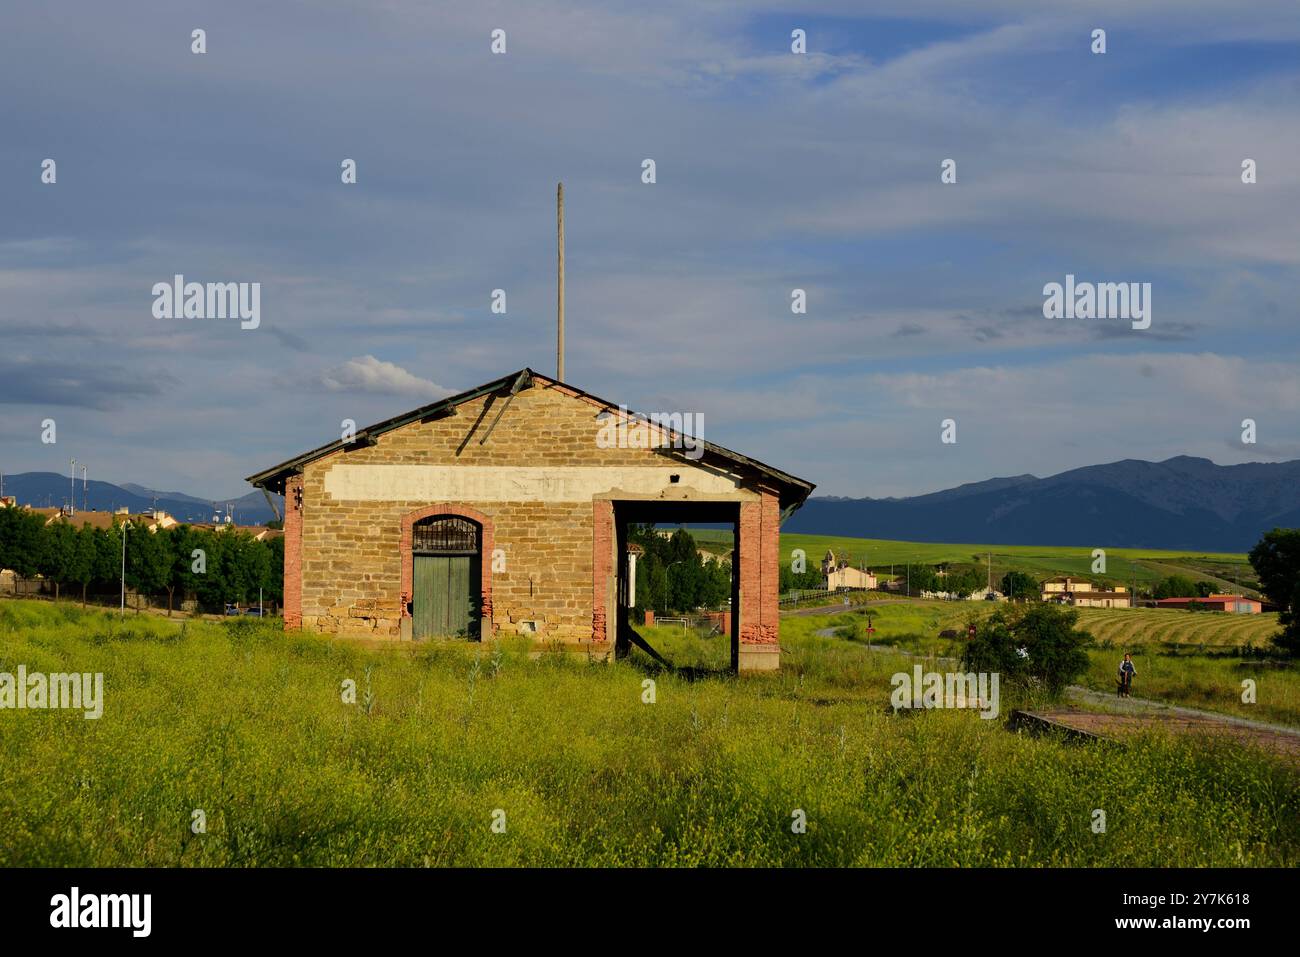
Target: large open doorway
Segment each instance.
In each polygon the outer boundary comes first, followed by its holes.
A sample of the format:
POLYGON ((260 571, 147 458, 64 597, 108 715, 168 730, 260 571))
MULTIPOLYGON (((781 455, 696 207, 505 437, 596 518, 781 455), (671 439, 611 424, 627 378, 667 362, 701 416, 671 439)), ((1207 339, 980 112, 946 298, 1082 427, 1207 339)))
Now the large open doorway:
POLYGON ((615 656, 643 655, 675 670, 694 672, 734 671, 738 668, 740 589, 739 561, 739 502, 617 501, 613 505, 617 558, 618 603, 615 656), (683 526, 691 540, 692 555, 659 549, 646 549, 646 534, 657 535, 672 543, 676 528, 683 526), (687 571, 698 577, 701 564, 710 578, 707 601, 697 601, 705 591, 694 591, 686 586, 687 571), (665 582, 672 585, 668 602, 663 604, 665 582), (657 552, 653 559, 645 554, 646 550, 657 552), (694 559, 694 569, 684 568, 694 559))
POLYGON ((477 640, 480 636, 481 600, 482 530, 478 523, 464 517, 449 515, 435 515, 417 521, 412 528, 412 637, 416 640, 445 637, 477 640))

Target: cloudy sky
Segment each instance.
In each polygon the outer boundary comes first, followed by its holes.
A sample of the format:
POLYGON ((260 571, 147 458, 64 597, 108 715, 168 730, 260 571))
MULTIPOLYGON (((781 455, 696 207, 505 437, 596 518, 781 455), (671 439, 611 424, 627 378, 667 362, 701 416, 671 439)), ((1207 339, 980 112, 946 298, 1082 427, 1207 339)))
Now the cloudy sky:
POLYGON ((554 372, 554 187, 566 187, 568 381, 639 410, 702 413, 706 437, 814 481, 826 495, 911 495, 998 475, 1051 473, 1102 461, 1193 454, 1224 463, 1300 458, 1300 9, 1293 0, 1044 3, 893 0, 882 2, 418 3, 411 0, 81 2, 7 5, 0 34, 0 471, 65 470, 75 456, 94 478, 220 498, 246 493, 243 476, 337 437, 342 418, 364 425, 524 367, 554 372), (1143 331, 1121 320, 1043 318, 1043 286, 1070 273, 1082 281, 1152 283, 1152 324, 1143 331), (178 273, 195 282, 261 282, 261 326, 242 330, 236 320, 155 319, 152 287, 178 273), (41 420, 57 421, 57 444, 41 444, 41 420), (941 444, 941 420, 957 421, 957 444, 941 444), (807 290, 807 314, 791 313, 793 288, 807 290), (1241 444, 1244 418, 1257 421, 1258 444, 1241 444), (940 183, 941 162, 956 160, 957 184, 940 183), (807 54, 790 52, 793 29, 806 30, 807 54), (357 184, 342 184, 340 163, 356 160, 357 184), (1106 54, 1090 52, 1093 29, 1106 29, 1106 54), (191 53, 193 29, 206 30, 207 53, 191 53), (506 54, 490 52, 492 30, 505 30, 506 54), (1256 160, 1258 182, 1241 183, 1245 158, 1256 160), (657 183, 642 184, 643 159, 655 160, 657 183), (507 314, 490 311, 496 288, 506 290, 507 314), (44 159, 55 159, 57 182, 40 182, 44 159))

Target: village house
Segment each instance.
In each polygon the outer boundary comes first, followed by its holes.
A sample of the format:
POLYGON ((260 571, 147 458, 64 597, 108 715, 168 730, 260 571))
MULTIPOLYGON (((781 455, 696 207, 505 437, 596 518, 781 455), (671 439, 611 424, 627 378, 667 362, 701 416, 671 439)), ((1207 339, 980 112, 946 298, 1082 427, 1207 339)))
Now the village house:
POLYGON ((152 532, 159 527, 170 527, 177 522, 164 512, 132 514, 128 508, 120 508, 114 511, 102 510, 75 510, 64 507, 43 507, 31 508, 30 511, 44 517, 47 526, 60 521, 65 522, 76 528, 87 526, 103 530, 112 530, 122 522, 129 521, 134 527, 147 529, 152 532))
POLYGON ((42 516, 46 525, 52 525, 59 521, 65 521, 74 528, 81 528, 85 525, 109 531, 124 521, 155 532, 157 526, 151 515, 145 514, 132 515, 130 508, 120 508, 116 511, 99 510, 95 508, 70 508, 66 506, 56 506, 51 508, 28 508, 34 514, 42 516))
POLYGON ((1041 601, 1080 607, 1122 608, 1131 607, 1131 595, 1124 586, 1116 586, 1110 590, 1095 587, 1091 581, 1070 577, 1057 577, 1042 582, 1041 601))
POLYGON ((847 557, 838 558, 832 550, 828 550, 822 562, 823 586, 827 591, 835 591, 841 589, 875 589, 877 585, 877 578, 871 571, 853 567, 847 557))
POLYGON ((252 475, 253 486, 285 495, 284 626, 391 641, 422 640, 442 636, 484 638, 517 634, 607 658, 630 648, 628 526, 633 523, 731 524, 738 543, 732 568, 731 665, 741 671, 778 668, 779 525, 807 499, 813 484, 703 440, 688 447, 671 429, 528 368, 378 424, 252 475), (649 433, 627 443, 599 441, 611 424, 649 433))

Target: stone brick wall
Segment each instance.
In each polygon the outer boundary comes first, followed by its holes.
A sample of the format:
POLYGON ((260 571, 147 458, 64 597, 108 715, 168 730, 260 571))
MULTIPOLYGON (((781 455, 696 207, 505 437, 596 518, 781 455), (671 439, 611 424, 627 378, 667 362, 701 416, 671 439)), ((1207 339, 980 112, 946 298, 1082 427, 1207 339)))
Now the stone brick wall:
MULTIPOLYGON (((334 465, 422 465, 500 467, 506 482, 512 467, 666 467, 666 457, 650 449, 598 448, 599 406, 558 387, 539 385, 518 394, 484 444, 479 442, 505 400, 499 396, 488 408, 488 397, 461 404, 444 417, 415 423, 379 436, 376 445, 338 452, 306 465, 302 477, 303 503, 297 526, 286 517, 286 616, 290 607, 292 535, 300 535, 300 618, 302 626, 328 632, 398 640, 404 615, 403 519, 439 500, 339 500, 326 491, 324 479, 334 465)), ((612 643, 615 585, 614 539, 597 538, 595 517, 609 502, 533 501, 479 501, 455 503, 491 519, 493 547, 501 550, 504 566, 485 576, 483 635, 523 632, 545 641, 612 643), (611 567, 597 569, 598 556, 608 552, 611 567)), ((661 497, 690 499, 690 490, 666 485, 661 497)), ((737 491, 736 501, 757 499, 755 492, 737 491)), ((681 472, 695 467, 682 462, 681 472)))

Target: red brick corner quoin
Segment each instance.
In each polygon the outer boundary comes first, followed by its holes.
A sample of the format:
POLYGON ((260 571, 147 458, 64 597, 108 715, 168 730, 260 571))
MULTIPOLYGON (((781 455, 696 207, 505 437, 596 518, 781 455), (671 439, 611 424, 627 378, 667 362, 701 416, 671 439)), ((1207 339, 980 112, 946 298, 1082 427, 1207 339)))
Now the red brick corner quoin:
POLYGON ((303 476, 299 474, 286 480, 284 522, 285 543, 283 561, 283 617, 285 630, 297 630, 302 628, 302 596, 303 476))
POLYGON ((613 572, 614 537, 613 502, 606 500, 595 500, 593 504, 593 545, 592 642, 603 643, 608 640, 608 615, 610 610, 606 608, 606 596, 609 579, 613 572))
POLYGON ((741 664, 742 670, 770 668, 775 666, 775 661, 759 664, 752 656, 757 653, 772 654, 779 660, 779 609, 778 604, 780 512, 777 497, 765 492, 759 501, 742 503, 740 508, 739 547, 739 573, 740 595, 739 646, 742 657, 748 659, 741 664))
POLYGON ((410 617, 409 606, 413 596, 413 527, 421 519, 439 516, 446 516, 466 518, 475 522, 481 527, 480 557, 481 604, 480 639, 495 634, 495 624, 493 620, 491 583, 492 554, 494 547, 494 528, 492 519, 486 514, 468 506, 449 503, 438 503, 409 512, 402 517, 400 546, 401 564, 401 617, 410 617))

